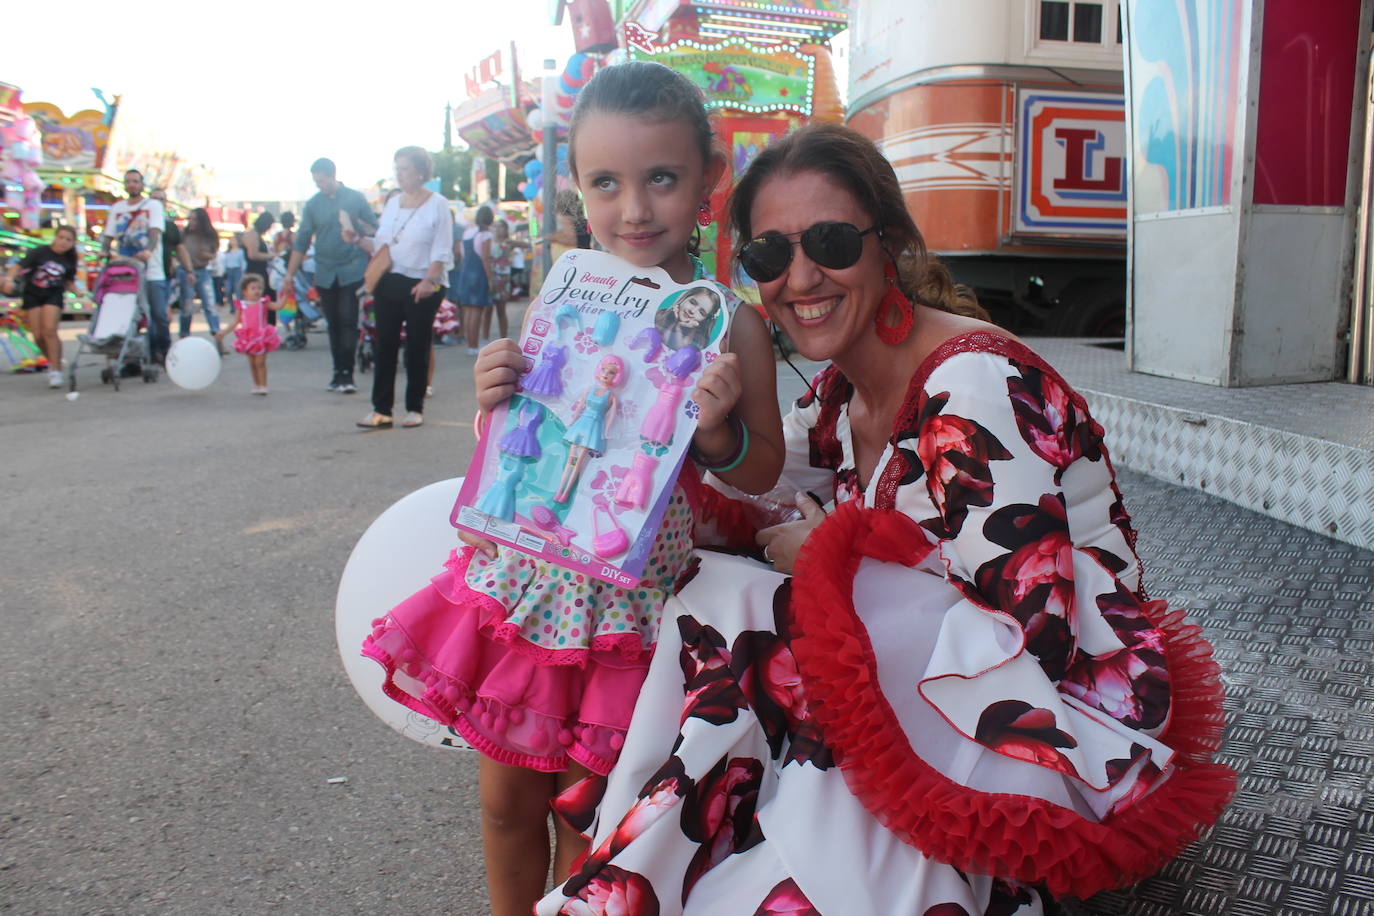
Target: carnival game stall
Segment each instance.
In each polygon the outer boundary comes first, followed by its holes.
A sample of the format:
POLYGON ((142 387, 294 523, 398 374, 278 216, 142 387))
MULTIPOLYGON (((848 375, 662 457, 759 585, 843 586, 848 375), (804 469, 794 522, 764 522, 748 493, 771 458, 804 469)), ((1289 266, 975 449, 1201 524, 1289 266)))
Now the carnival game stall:
MULTIPOLYGON (((3 185, 3 204, 0 208, 0 273, 24 257, 30 250, 51 240, 52 226, 42 227, 48 185, 41 174, 44 158, 41 115, 33 115, 22 101, 22 90, 10 84, 0 83, 0 181, 3 185)), ((5 310, 0 328, 0 355, 6 367, 20 371, 32 371, 43 367, 42 358, 27 336, 22 322, 17 317, 17 300, 0 296, 0 309, 5 310)), ((63 311, 74 312, 89 311, 88 303, 67 294, 63 311)))
POLYGON ((728 157, 728 168, 710 201, 718 221, 702 230, 701 256, 709 272, 723 282, 740 286, 739 278, 731 275, 731 247, 728 233, 719 229, 730 187, 759 151, 792 127, 814 120, 840 122, 845 115, 828 42, 848 25, 848 0, 791 0, 785 4, 753 0, 642 0, 615 4, 616 19, 605 0, 571 0, 566 4, 579 52, 594 61, 587 78, 603 63, 625 58, 660 62, 683 74, 700 87, 713 114, 718 140, 728 157), (601 59, 594 53, 608 47, 604 24, 613 20, 612 41, 618 41, 619 48, 601 59))

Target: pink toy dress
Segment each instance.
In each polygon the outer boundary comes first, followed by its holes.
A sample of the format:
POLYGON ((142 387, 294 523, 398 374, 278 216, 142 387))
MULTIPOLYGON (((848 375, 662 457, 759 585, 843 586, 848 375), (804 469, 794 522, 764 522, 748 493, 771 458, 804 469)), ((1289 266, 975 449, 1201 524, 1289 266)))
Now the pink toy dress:
POLYGON ((650 407, 640 431, 641 437, 648 442, 666 445, 671 443, 677 419, 678 408, 687 386, 695 383, 690 377, 684 378, 670 377, 658 386, 659 393, 654 404, 650 407))
POLYGON ((249 355, 261 355, 277 349, 281 343, 275 327, 266 323, 266 307, 265 300, 260 299, 253 302, 236 301, 241 317, 241 324, 235 332, 234 350, 239 353, 249 355))

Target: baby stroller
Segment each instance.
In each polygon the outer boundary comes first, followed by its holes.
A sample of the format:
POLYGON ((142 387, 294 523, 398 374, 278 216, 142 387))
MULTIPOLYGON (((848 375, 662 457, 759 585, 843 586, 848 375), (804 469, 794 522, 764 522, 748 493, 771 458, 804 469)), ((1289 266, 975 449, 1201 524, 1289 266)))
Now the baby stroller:
POLYGON ((146 325, 147 305, 142 290, 142 272, 132 259, 115 258, 98 275, 93 292, 96 308, 86 332, 78 335, 79 348, 68 364, 68 384, 71 391, 77 391, 77 372, 83 355, 106 358, 100 374, 102 382, 119 390, 122 367, 133 366, 146 384, 153 382, 158 378, 158 369, 151 361, 147 334, 142 329, 146 325))
MULTIPOLYGON (((288 350, 300 350, 307 346, 307 333, 323 315, 313 305, 314 300, 319 298, 312 287, 306 296, 298 296, 295 301, 295 315, 288 321, 284 321, 283 347, 288 350)), ((281 318, 281 311, 277 313, 281 318)))
MULTIPOLYGON (((369 371, 375 359, 374 350, 376 327, 373 300, 369 295, 360 300, 359 335, 357 351, 358 372, 365 373, 369 371)), ((433 324, 435 346, 447 346, 449 336, 461 330, 461 324, 457 316, 457 307, 446 298, 441 304, 433 324)), ((402 324, 400 332, 400 342, 404 342, 406 338, 406 325, 402 324)))

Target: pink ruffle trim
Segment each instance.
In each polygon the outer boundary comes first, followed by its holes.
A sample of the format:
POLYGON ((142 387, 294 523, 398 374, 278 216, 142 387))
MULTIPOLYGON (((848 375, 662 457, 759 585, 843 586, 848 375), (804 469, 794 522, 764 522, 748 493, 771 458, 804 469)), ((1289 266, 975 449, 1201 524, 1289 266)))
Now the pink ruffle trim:
POLYGON ((518 627, 503 620, 506 611, 495 599, 467 588, 464 579, 471 549, 453 555, 445 572, 386 616, 373 621, 373 632, 363 641, 362 654, 380 663, 386 674, 381 688, 391 699, 456 730, 475 748, 499 763, 546 772, 566 771, 570 760, 604 776, 618 757, 653 650, 640 645, 638 634, 619 634, 596 638, 590 647, 557 651, 534 645, 523 638, 518 627))
POLYGON ((1200 629, 1155 601, 1145 605, 1150 620, 1164 635, 1173 691, 1171 724, 1160 739, 1176 750, 1173 772, 1140 800, 1102 822, 1091 821, 1066 808, 1033 797, 979 792, 953 782, 918 756, 901 736, 901 726, 879 688, 876 657, 852 602, 853 578, 863 555, 912 566, 931 547, 911 520, 891 510, 862 509, 854 502, 841 505, 808 540, 798 560, 791 606, 795 635, 791 646, 815 715, 853 793, 877 819, 901 839, 935 859, 965 871, 1045 884, 1052 894, 1084 897, 1143 879, 1179 853, 1215 821, 1235 790, 1235 772, 1210 760, 1219 745, 1223 721, 1220 673, 1200 629))
POLYGON ((258 332, 236 331, 233 347, 237 353, 249 355, 258 355, 277 350, 280 344, 280 339, 275 329, 265 328, 258 332))

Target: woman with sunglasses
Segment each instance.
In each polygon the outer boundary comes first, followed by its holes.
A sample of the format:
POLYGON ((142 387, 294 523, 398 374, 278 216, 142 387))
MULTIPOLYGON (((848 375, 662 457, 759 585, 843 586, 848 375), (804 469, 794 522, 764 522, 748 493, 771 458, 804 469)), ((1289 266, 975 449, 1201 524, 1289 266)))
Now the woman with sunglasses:
POLYGON ((566 901, 661 901, 685 914, 1042 914, 1053 895, 1086 896, 1144 878, 1169 860, 1215 820, 1234 788, 1234 773, 1212 761, 1223 723, 1218 669, 1198 628, 1144 592, 1131 528, 1099 428, 1081 397, 1031 349, 983 319, 926 252, 892 168, 870 141, 843 127, 817 124, 800 129, 758 155, 740 181, 731 203, 741 269, 758 282, 764 308, 804 356, 830 363, 784 421, 788 452, 782 485, 800 498, 801 519, 754 532, 747 523, 758 511, 723 494, 706 514, 733 545, 759 544, 764 562, 705 552, 695 576, 665 608, 658 647, 619 760, 593 813, 575 787, 555 805, 575 823, 597 824, 584 869, 538 907, 539 914, 580 911, 566 901))

